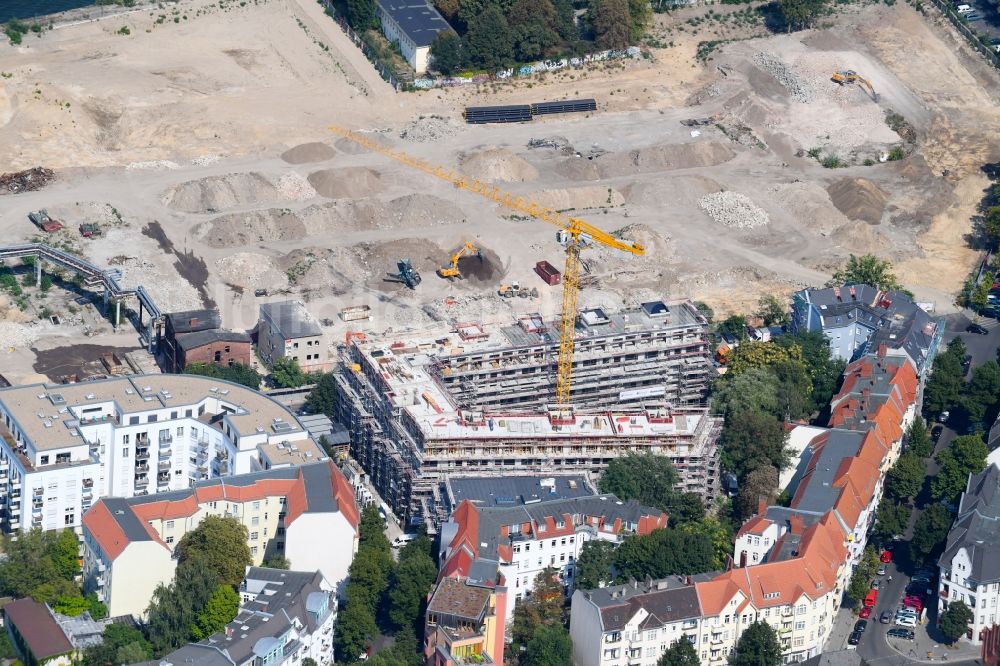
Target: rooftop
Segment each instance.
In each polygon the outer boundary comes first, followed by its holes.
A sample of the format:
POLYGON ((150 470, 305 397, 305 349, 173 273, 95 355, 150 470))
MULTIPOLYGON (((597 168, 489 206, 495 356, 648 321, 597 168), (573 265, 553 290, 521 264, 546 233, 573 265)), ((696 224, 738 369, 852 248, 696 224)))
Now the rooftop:
POLYGON ((434 7, 426 0, 376 0, 383 9, 399 26, 402 31, 419 47, 430 46, 439 32, 451 30, 450 26, 434 7))
POLYGON ((972 564, 968 577, 982 585, 1000 581, 1000 468, 993 464, 983 472, 970 476, 966 492, 962 496, 957 517, 948 535, 946 548, 939 561, 941 566, 950 570, 953 559, 960 549, 965 549, 972 564))
POLYGON ((198 406, 211 399, 231 409, 225 416, 241 436, 266 433, 271 437, 305 433, 292 411, 267 396, 244 386, 217 379, 192 375, 155 374, 120 377, 74 384, 36 384, 0 389, 0 408, 11 414, 16 426, 36 450, 62 449, 85 445, 80 433, 89 426, 117 419, 119 424, 124 417, 162 409, 175 409, 182 416, 181 410, 192 409, 196 414, 198 406), (104 417, 88 417, 84 410, 103 407, 104 417))
POLYGON ((28 598, 23 598, 6 605, 3 610, 9 625, 13 625, 36 660, 40 662, 49 658, 70 653, 75 649, 46 606, 28 598))
POLYGON ((290 300, 260 304, 261 315, 267 317, 280 332, 285 339, 291 339, 322 336, 322 331, 319 325, 310 315, 303 304, 298 301, 290 300))
POLYGON ((178 335, 176 339, 179 347, 185 350, 191 350, 209 344, 219 342, 244 343, 250 344, 251 340, 250 336, 244 332, 233 331, 222 329, 209 329, 178 335))
POLYGON ((219 328, 221 324, 221 318, 218 310, 208 309, 182 311, 164 314, 167 325, 177 334, 181 334, 219 328))
POLYGON ((449 476, 446 481, 447 494, 453 507, 467 499, 477 506, 510 506, 530 504, 544 501, 589 496, 597 493, 586 475, 557 476, 545 475, 527 476, 479 477, 463 477, 449 476))
POLYGON ((490 589, 468 583, 464 580, 447 576, 438 584, 427 607, 428 612, 444 614, 472 620, 476 622, 480 621, 485 614, 491 593, 490 589))
POLYGON ((621 630, 642 609, 650 615, 643 621, 643 629, 651 629, 686 619, 699 617, 702 613, 696 588, 683 576, 639 582, 601 588, 584 592, 583 596, 600 609, 603 631, 621 630))

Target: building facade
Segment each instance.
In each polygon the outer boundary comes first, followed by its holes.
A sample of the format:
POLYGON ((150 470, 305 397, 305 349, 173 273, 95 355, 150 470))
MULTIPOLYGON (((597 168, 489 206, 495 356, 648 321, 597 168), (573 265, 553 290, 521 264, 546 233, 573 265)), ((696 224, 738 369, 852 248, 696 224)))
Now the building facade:
POLYGON ((320 665, 334 664, 333 633, 337 615, 336 595, 331 585, 318 570, 312 573, 250 567, 240 588, 241 604, 236 618, 221 631, 201 641, 187 645, 155 661, 147 662, 146 666, 184 665, 199 666, 219 666, 226 664, 237 666, 288 666, 301 664, 307 658, 320 665))
POLYGON ((234 517, 247 527, 249 547, 256 566, 271 556, 284 555, 295 570, 318 570, 335 589, 342 592, 357 545, 359 514, 352 489, 332 461, 295 466, 198 483, 191 489, 152 496, 101 500, 84 516, 83 568, 85 587, 108 605, 110 615, 143 615, 157 585, 170 583, 177 565, 172 553, 184 534, 196 528, 207 515, 234 517))
POLYGON ((323 371, 329 368, 328 354, 322 339, 322 330, 300 301, 283 301, 261 304, 257 332, 258 355, 270 367, 276 359, 284 357, 297 360, 300 367, 306 372, 323 371))
POLYGON ((431 63, 429 50, 438 34, 453 30, 431 3, 426 0, 376 0, 376 11, 382 31, 389 42, 398 45, 400 52, 417 74, 424 74, 431 63))
POLYGON ((188 488, 197 481, 322 460, 326 457, 289 409, 256 391, 220 380, 190 375, 137 375, 69 385, 39 384, 0 389, 0 526, 6 533, 34 527, 45 529, 78 528, 84 513, 101 497, 133 497, 188 488))
POLYGON ((165 372, 180 373, 190 363, 201 363, 228 366, 236 364, 250 365, 252 361, 252 340, 246 333, 222 329, 220 314, 215 310, 195 310, 165 314, 164 319, 163 335, 158 346, 162 364, 165 372))
POLYGON ((944 612, 954 601, 962 601, 972 610, 973 618, 967 635, 973 644, 980 645, 989 632, 998 625, 1000 616, 1000 527, 1000 469, 993 463, 984 472, 970 476, 966 490, 962 496, 956 518, 949 533, 945 550, 939 559, 939 613, 944 612))
POLYGON ((425 615, 424 653, 426 666, 456 666, 469 663, 503 665, 504 661, 506 602, 506 587, 497 584, 495 579, 479 580, 469 577, 447 576, 438 583, 429 601, 425 615))

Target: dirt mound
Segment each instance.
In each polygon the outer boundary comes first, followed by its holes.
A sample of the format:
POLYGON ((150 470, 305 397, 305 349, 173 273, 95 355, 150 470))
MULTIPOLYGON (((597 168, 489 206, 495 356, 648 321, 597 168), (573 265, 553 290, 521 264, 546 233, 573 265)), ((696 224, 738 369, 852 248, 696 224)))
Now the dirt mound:
POLYGON ((472 177, 491 182, 524 182, 536 180, 539 174, 536 168, 522 158, 505 148, 489 148, 478 152, 460 156, 459 163, 462 172, 472 177))
MULTIPOLYGON (((369 149, 347 138, 340 138, 334 144, 335 149, 343 154, 353 155, 366 154, 371 152, 369 149)), ((366 138, 370 139, 386 147, 392 147, 392 142, 383 135, 374 133, 366 133, 366 138)))
POLYGON ((419 227, 460 222, 465 220, 465 213, 453 203, 435 196, 424 194, 410 194, 385 202, 370 202, 367 206, 372 218, 374 226, 386 228, 419 227))
POLYGON ((247 252, 238 252, 226 256, 216 262, 220 277, 228 284, 238 287, 247 288, 255 288, 266 287, 270 289, 282 289, 286 287, 288 282, 286 275, 275 267, 271 259, 263 254, 247 252))
POLYGON ((736 153, 728 144, 709 141, 678 144, 659 144, 626 152, 608 153, 589 158, 585 157, 575 157, 567 158, 555 164, 552 170, 568 179, 575 181, 588 181, 640 174, 719 165, 732 159, 736 153))
POLYGON ((832 183, 827 189, 834 206, 850 219, 863 221, 875 225, 880 223, 889 196, 871 181, 863 178, 845 178, 832 183))
POLYGON ((284 199, 277 187, 260 173, 234 173, 221 176, 213 176, 182 183, 166 191, 162 198, 162 202, 175 211, 194 213, 213 212, 243 206, 274 204, 284 199))
POLYGON ((290 149, 281 154, 280 158, 287 163, 292 164, 302 164, 325 161, 331 159, 336 155, 336 151, 326 143, 318 142, 301 144, 290 149))
POLYGON ((347 198, 352 199, 363 198, 382 191, 383 185, 378 172, 364 167, 347 167, 349 168, 329 169, 315 172, 309 175, 308 180, 314 189, 322 196, 333 199, 347 198))
POLYGON ((542 206, 556 210, 581 209, 609 207, 616 207, 625 203, 625 198, 622 193, 614 189, 594 185, 563 189, 555 189, 536 192, 531 197, 542 206))
POLYGON ((462 281, 474 284, 487 284, 494 283, 504 275, 505 269, 498 255, 490 249, 480 248, 480 256, 468 255, 461 258, 458 266, 462 276, 462 281))
POLYGON ((267 209, 242 213, 236 213, 220 216, 196 226, 193 231, 195 239, 202 241, 213 247, 238 247, 270 241, 298 240, 306 237, 306 227, 298 216, 285 209, 267 209))
POLYGON ((813 182, 795 182, 769 188, 765 200, 775 203, 790 214, 793 219, 804 222, 810 230, 827 236, 848 222, 847 218, 832 205, 828 193, 820 184, 813 182))
POLYGON ((698 200, 704 195, 723 190, 722 186, 717 182, 705 176, 693 176, 677 175, 653 183, 645 182, 633 183, 625 187, 622 191, 624 198, 627 203, 635 205, 656 207, 667 206, 675 206, 679 203, 697 204, 698 200))
POLYGON ((839 227, 834 233, 835 237, 841 240, 842 245, 851 252, 859 254, 866 254, 873 253, 882 256, 890 255, 898 246, 893 243, 874 226, 865 222, 852 220, 839 227))

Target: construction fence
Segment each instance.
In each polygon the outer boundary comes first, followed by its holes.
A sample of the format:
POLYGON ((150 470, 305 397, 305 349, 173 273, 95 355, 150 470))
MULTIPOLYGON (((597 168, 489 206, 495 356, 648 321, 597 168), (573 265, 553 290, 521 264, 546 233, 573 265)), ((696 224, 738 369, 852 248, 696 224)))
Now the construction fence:
POLYGON ((512 68, 501 70, 494 73, 482 73, 466 76, 458 76, 415 79, 412 84, 414 88, 425 89, 487 83, 491 81, 500 81, 515 77, 527 76, 569 68, 580 69, 591 63, 627 58, 635 58, 641 56, 641 49, 633 46, 623 50, 611 50, 603 51, 578 57, 541 61, 512 68))
POLYGON ((992 45, 984 44, 977 35, 969 26, 967 21, 955 10, 955 6, 948 0, 930 0, 952 23, 967 40, 971 46, 985 56, 988 61, 995 67, 1000 69, 1000 55, 995 50, 992 45))
POLYGON ((391 68, 381 61, 377 54, 348 24, 345 17, 338 13, 330 0, 320 0, 327 14, 332 18, 372 64, 379 75, 398 92, 404 89, 403 84, 395 77, 391 68))

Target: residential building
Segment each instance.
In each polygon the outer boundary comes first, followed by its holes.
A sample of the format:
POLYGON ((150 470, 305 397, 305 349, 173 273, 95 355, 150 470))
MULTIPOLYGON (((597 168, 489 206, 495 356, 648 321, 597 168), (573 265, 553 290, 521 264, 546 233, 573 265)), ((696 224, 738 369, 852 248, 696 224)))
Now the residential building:
POLYGON ((452 514, 462 502, 467 500, 477 507, 506 507, 521 506, 546 501, 586 497, 598 494, 596 486, 592 482, 588 475, 577 474, 562 476, 527 475, 519 476, 485 477, 455 476, 449 475, 444 482, 442 495, 447 507, 448 515, 452 514))
POLYGON ((944 331, 943 323, 935 319, 900 291, 884 291, 865 284, 827 288, 809 288, 793 294, 792 331, 821 331, 829 340, 834 357, 852 361, 885 345, 888 355, 903 355, 910 359, 920 377, 929 368, 944 331))
POLYGON ((460 664, 504 665, 505 625, 507 595, 505 586, 498 585, 493 577, 483 580, 467 577, 448 576, 442 579, 433 591, 425 613, 424 652, 427 666, 455 666, 460 664))
POLYGON ((166 372, 179 373, 190 363, 201 363, 228 366, 236 364, 249 365, 252 360, 252 341, 245 332, 230 331, 221 328, 221 319, 217 310, 195 310, 165 314, 163 336, 160 342, 161 361, 166 372))
POLYGON ((987 436, 987 447, 989 451, 987 461, 987 465, 992 464, 996 464, 1000 465, 1000 416, 998 416, 989 430, 987 436))
POLYGON ((992 463, 985 471, 970 476, 966 490, 962 495, 956 517, 948 536, 945 549, 939 560, 939 612, 944 612, 952 602, 962 601, 972 610, 973 618, 967 636, 975 646, 981 644, 988 630, 1000 624, 998 605, 1000 601, 1000 467, 992 463))
POLYGON ((44 604, 39 603, 30 598, 22 598, 7 604, 3 609, 5 627, 22 663, 31 666, 42 664, 49 666, 71 666, 76 663, 79 653, 56 621, 50 609, 44 604))
POLYGON ((190 489, 142 497, 103 499, 84 516, 83 570, 86 590, 94 592, 107 604, 111 615, 143 615, 157 585, 170 583, 176 567, 173 551, 184 535, 197 527, 207 515, 234 517, 247 527, 249 548, 256 566, 271 556, 284 555, 294 569, 319 572, 340 592, 346 584, 349 567, 357 548, 359 514, 352 489, 338 468, 329 461, 293 467, 285 467, 223 479, 200 482, 190 489))
POLYGON ((536 576, 547 568, 555 568, 564 587, 573 588, 574 564, 587 540, 598 539, 618 544, 629 534, 647 534, 667 525, 668 516, 660 510, 642 506, 634 501, 621 502, 613 495, 597 495, 508 507, 478 507, 468 500, 462 502, 449 521, 441 526, 441 576, 467 575, 477 560, 489 561, 494 571, 498 571, 512 597, 507 605, 508 621, 517 601, 531 593, 536 576))
POLYGON ((702 612, 696 587, 685 576, 653 581, 635 582, 591 590, 577 590, 573 595, 570 624, 573 647, 573 663, 577 666, 655 666, 663 652, 679 639, 684 638, 691 642, 697 653, 701 640, 702 612))
POLYGON ((276 359, 284 357, 297 360, 300 367, 306 372, 325 371, 330 367, 327 351, 323 344, 322 330, 306 309, 303 303, 289 300, 262 304, 257 328, 257 347, 259 355, 266 365, 271 366, 276 359))
POLYGON ((429 50, 438 34, 453 30, 432 4, 426 0, 376 0, 376 11, 382 31, 389 42, 397 45, 402 55, 417 74, 424 74, 431 63, 429 50))
POLYGON ((156 375, 131 376, 67 385, 34 384, 0 390, 0 526, 6 533, 36 527, 46 529, 79 528, 83 514, 101 497, 132 497, 189 488, 192 483, 210 478, 227 477, 273 467, 302 464, 326 458, 290 410, 257 391, 217 379, 190 375, 156 375))

